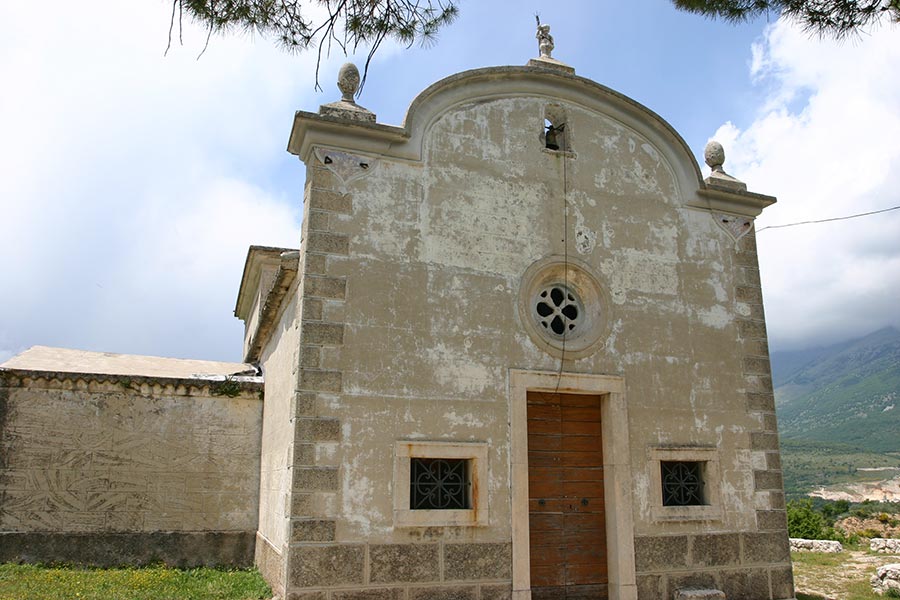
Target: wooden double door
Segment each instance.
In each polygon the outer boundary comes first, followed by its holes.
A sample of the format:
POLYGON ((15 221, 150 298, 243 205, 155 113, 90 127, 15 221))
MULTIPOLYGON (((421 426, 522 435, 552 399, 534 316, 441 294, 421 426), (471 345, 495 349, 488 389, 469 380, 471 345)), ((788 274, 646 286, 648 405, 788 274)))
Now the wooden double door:
POLYGON ((591 600, 608 598, 608 584, 600 396, 530 392, 527 397, 530 551, 531 590, 533 600, 557 599, 591 600))

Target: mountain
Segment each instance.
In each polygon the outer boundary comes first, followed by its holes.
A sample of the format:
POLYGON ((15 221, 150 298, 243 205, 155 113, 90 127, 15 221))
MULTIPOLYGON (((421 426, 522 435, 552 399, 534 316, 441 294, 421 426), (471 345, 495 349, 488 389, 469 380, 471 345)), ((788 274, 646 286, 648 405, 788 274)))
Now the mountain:
POLYGON ((900 452, 900 331, 889 326, 862 338, 827 347, 791 352, 775 352, 771 356, 780 434, 786 440, 799 440, 841 444, 876 452, 900 452))

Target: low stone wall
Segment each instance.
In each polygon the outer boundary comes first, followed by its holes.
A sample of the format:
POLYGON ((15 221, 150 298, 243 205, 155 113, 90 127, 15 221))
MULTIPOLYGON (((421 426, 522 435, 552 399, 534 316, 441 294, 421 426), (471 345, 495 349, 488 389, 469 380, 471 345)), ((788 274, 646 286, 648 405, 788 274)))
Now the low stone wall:
POLYGON ((874 552, 893 554, 900 554, 900 539, 874 538, 870 540, 870 550, 874 552))
POLYGON ((175 565, 252 565, 258 516, 259 461, 262 383, 0 370, 0 560, 94 564, 137 564, 160 561, 175 565))
POLYGON ((834 553, 838 553, 843 551, 843 547, 841 543, 837 541, 827 540, 813 540, 798 538, 790 538, 790 550, 793 552, 811 552, 834 553))
POLYGON ((871 584, 874 592, 879 595, 892 594, 900 594, 900 564, 895 563, 882 566, 876 570, 876 574, 871 577, 871 584))
POLYGON ((85 564, 102 567, 151 564, 161 562, 169 566, 183 568, 206 566, 246 567, 252 565, 254 549, 254 534, 250 532, 104 532, 82 533, 28 532, 0 532, 0 562, 53 563, 85 564))

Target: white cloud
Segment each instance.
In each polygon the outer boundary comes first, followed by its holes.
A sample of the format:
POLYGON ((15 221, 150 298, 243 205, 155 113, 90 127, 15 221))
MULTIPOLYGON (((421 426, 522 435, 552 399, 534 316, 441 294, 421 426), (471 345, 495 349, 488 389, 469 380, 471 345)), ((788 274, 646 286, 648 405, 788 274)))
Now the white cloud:
MULTIPOLYGON (((754 47, 751 74, 759 85, 768 86, 768 98, 756 119, 742 130, 727 122, 713 136, 724 143, 728 157, 726 169, 748 183, 751 190, 776 195, 779 203, 765 210, 756 227, 835 217, 900 205, 900 89, 900 47, 897 28, 885 26, 858 40, 844 44, 811 38, 782 20, 767 30, 763 40, 754 47)), ((835 341, 900 322, 896 301, 900 296, 900 211, 860 219, 763 231, 757 236, 770 337, 775 348, 835 341)))
MULTIPOLYGON (((25 3, 4 3, 0 10, 0 69, 4 74, 4 94, 0 95, 0 162, 5 168, 0 182, 0 253, 5 257, 0 295, 0 360, 37 343, 99 350, 239 360, 241 327, 231 313, 248 245, 298 246, 303 165, 284 151, 294 110, 319 103, 312 92, 315 55, 289 56, 269 43, 231 36, 213 39, 205 55, 197 61, 205 33, 186 23, 185 47, 175 46, 164 58, 170 3, 58 2, 41 9, 53 12, 53 18, 41 20, 40 35, 20 24, 34 21, 34 7, 25 3)), ((323 73, 334 73, 337 55, 323 65, 323 73)))

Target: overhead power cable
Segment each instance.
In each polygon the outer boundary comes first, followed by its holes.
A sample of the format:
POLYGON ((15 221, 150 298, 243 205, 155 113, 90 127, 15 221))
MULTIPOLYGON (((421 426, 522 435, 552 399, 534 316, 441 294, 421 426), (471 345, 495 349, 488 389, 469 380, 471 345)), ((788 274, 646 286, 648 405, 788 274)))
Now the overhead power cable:
POLYGON ((757 230, 757 233, 761 232, 767 229, 774 229, 790 227, 801 225, 813 224, 845 220, 866 216, 887 212, 900 209, 900 205, 879 210, 856 214, 819 220, 814 220, 778 225, 772 225, 761 228, 757 230))

